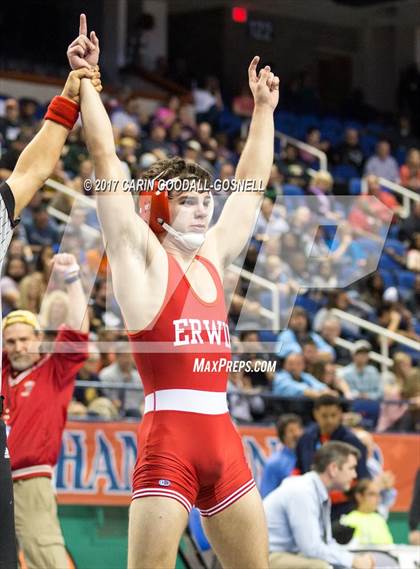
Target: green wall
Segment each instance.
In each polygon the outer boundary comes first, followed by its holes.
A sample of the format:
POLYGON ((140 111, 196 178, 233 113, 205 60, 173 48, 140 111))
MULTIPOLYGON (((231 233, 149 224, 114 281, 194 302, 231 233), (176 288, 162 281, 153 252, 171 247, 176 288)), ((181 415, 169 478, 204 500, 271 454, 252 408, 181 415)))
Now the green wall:
MULTIPOLYGON (((125 569, 127 558, 128 509, 119 507, 59 506, 59 515, 67 546, 75 561, 77 569, 125 569)), ((389 524, 395 541, 401 543, 407 543, 407 513, 394 513, 390 515, 389 524)), ((183 569, 184 565, 178 560, 177 569, 183 569)))

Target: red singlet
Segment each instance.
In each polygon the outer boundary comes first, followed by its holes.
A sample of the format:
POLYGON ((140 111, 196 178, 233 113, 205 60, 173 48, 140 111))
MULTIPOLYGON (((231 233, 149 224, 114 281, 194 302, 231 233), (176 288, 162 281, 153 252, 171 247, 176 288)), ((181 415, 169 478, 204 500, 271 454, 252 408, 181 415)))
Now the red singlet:
POLYGON ((246 461, 241 439, 229 415, 226 400, 227 371, 226 364, 231 358, 229 331, 227 324, 223 285, 213 264, 201 256, 195 256, 208 270, 216 286, 217 296, 214 302, 205 302, 196 295, 178 262, 168 253, 168 283, 163 305, 159 313, 146 329, 135 334, 129 334, 137 367, 143 381, 145 393, 145 414, 138 431, 138 456, 133 476, 133 499, 150 496, 170 497, 178 501, 189 511, 195 504, 203 516, 210 516, 218 513, 233 503, 256 485, 246 461), (145 345, 149 341, 154 348, 145 345), (136 349, 136 342, 142 350, 136 349))

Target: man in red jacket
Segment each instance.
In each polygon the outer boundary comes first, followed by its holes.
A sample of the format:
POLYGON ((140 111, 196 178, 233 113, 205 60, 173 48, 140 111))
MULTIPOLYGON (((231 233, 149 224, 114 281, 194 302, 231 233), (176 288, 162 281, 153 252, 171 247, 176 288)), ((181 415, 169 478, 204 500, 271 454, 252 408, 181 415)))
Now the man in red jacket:
POLYGON ((15 503, 15 522, 17 538, 24 554, 28 569, 63 569, 67 566, 64 542, 57 516, 56 502, 51 481, 53 469, 58 459, 67 413, 67 407, 72 397, 76 374, 87 358, 87 345, 89 325, 86 310, 86 303, 75 256, 68 254, 61 254, 54 257, 54 269, 63 275, 71 308, 68 314, 66 323, 59 330, 51 353, 40 354, 42 336, 35 314, 25 310, 18 310, 10 313, 3 319, 3 339, 4 345, 2 375, 3 394, 5 398, 5 420, 8 431, 8 446, 10 451, 15 503))

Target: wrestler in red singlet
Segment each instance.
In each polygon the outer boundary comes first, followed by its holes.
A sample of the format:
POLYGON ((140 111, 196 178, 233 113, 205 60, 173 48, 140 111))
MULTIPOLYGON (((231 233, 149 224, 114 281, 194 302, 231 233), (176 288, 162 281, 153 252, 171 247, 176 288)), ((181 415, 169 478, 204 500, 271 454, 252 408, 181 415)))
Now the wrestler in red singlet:
POLYGON ((133 499, 146 496, 165 496, 175 498, 189 511, 196 504, 203 516, 210 516, 224 510, 256 485, 245 458, 241 439, 229 416, 226 399, 227 371, 194 372, 194 361, 203 358, 218 369, 219 361, 223 358, 229 360, 231 356, 229 332, 227 324, 223 285, 213 264, 198 254, 195 258, 207 268, 216 286, 217 296, 214 302, 208 303, 200 299, 190 285, 186 276, 174 257, 168 254, 168 284, 162 309, 146 330, 129 335, 131 342, 167 342, 169 348, 163 352, 138 353, 134 348, 134 356, 145 390, 145 415, 140 425, 138 435, 138 457, 133 477, 133 499))

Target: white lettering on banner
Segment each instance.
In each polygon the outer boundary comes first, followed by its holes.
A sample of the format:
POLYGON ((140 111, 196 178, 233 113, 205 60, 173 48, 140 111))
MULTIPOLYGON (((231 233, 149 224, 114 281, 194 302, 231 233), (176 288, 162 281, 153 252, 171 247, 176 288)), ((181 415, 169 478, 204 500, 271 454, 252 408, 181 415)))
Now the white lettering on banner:
POLYGON ((224 345, 229 348, 231 344, 230 339, 229 329, 226 323, 220 320, 204 320, 183 318, 173 321, 175 332, 175 337, 174 346, 192 345, 199 344, 204 344, 205 340, 201 337, 202 332, 207 332, 208 343, 214 345, 224 345))

